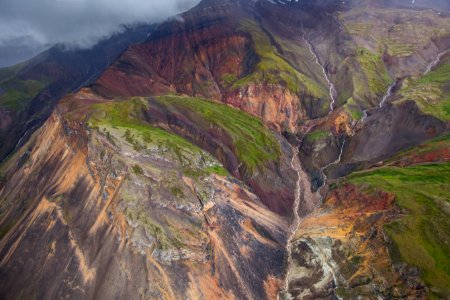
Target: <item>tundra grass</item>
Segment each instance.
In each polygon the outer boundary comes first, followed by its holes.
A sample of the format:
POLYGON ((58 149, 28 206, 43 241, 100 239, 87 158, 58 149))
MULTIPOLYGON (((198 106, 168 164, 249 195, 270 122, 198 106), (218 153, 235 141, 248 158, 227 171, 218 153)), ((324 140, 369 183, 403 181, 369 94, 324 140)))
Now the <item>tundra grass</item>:
POLYGON ((414 100, 421 110, 438 118, 445 121, 450 121, 450 57, 448 57, 430 72, 416 81, 410 83, 407 87, 400 91, 401 99, 397 101, 414 100))
POLYGON ((98 128, 103 127, 104 132, 109 135, 108 128, 117 129, 123 132, 123 137, 125 141, 132 145, 135 150, 139 151, 148 145, 155 145, 161 149, 169 149, 175 153, 184 166, 185 171, 191 174, 201 175, 214 173, 220 175, 227 174, 227 171, 214 159, 208 154, 198 147, 179 136, 153 126, 143 121, 142 112, 146 107, 146 105, 141 98, 135 98, 127 101, 113 102, 92 105, 93 115, 89 121, 89 125, 94 128, 98 128), (195 156, 201 156, 204 161, 208 161, 212 163, 198 170, 191 165, 190 160, 195 156))
POLYGON ((325 131, 323 131, 317 130, 319 131, 314 131, 308 134, 306 138, 308 141, 313 142, 314 142, 325 139, 326 138, 329 136, 329 133, 325 131))
POLYGON ((268 161, 278 161, 281 153, 280 147, 274 135, 266 128, 261 119, 250 115, 242 111, 227 105, 198 98, 171 95, 165 96, 157 97, 157 101, 165 105, 170 109, 175 110, 187 115, 191 115, 193 120, 205 121, 210 124, 218 127, 223 130, 231 137, 235 153, 240 161, 248 167, 253 168, 262 165, 268 161))
POLYGON ((317 98, 324 98, 328 96, 327 92, 315 82, 303 74, 298 71, 293 67, 277 52, 276 48, 272 45, 269 37, 256 22, 246 21, 241 23, 241 30, 250 34, 252 38, 254 50, 260 59, 254 72, 234 83, 233 86, 236 88, 247 85, 252 82, 274 84, 284 84, 292 92, 297 94, 301 92, 312 95, 317 98))
POLYGON ((450 199, 449 195, 450 187, 450 163, 420 165, 403 168, 393 167, 385 167, 374 170, 355 173, 349 176, 348 180, 352 183, 376 189, 380 189, 396 194, 396 203, 406 214, 385 226, 385 230, 394 243, 390 247, 391 257, 395 263, 404 261, 409 264, 420 268, 420 274, 425 283, 431 287, 430 297, 444 297, 450 294, 450 199))
POLYGON ((4 91, 0 96, 0 107, 1 107, 17 111, 22 110, 48 83, 44 81, 30 80, 17 80, 13 79, 2 83, 0 83, 0 88, 4 91))
POLYGON ((374 53, 364 48, 358 48, 356 51, 357 55, 357 59, 365 75, 369 89, 369 90, 377 95, 383 95, 390 84, 392 80, 390 78, 386 68, 382 60, 380 55, 374 53))

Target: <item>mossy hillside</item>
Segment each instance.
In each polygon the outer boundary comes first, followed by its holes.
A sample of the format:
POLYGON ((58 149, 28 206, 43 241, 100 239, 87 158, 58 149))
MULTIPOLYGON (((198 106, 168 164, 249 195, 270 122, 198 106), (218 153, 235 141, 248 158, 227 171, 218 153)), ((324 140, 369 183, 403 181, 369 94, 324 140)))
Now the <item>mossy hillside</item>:
POLYGON ((157 97, 156 100, 170 109, 185 113, 192 116, 193 121, 200 120, 216 126, 225 131, 231 137, 234 150, 239 161, 251 169, 264 165, 267 161, 278 161, 280 157, 281 153, 280 147, 275 137, 259 118, 250 115, 242 111, 227 105, 210 101, 205 99, 171 95, 157 97))
POLYGON ((270 39, 262 29, 256 22, 248 21, 243 21, 239 29, 250 34, 252 38, 254 50, 260 59, 254 71, 250 74, 242 78, 235 82, 232 87, 237 88, 253 83, 283 84, 292 92, 297 94, 302 92, 317 98, 324 98, 328 97, 327 91, 311 79, 298 71, 293 67, 278 53, 276 49, 271 43, 270 39))
POLYGON ((0 83, 0 89, 3 91, 0 95, 0 107, 18 111, 26 107, 31 100, 49 83, 45 81, 31 80, 24 80, 12 79, 0 83))
POLYGON ((348 32, 350 35, 359 36, 367 36, 373 30, 374 24, 356 21, 354 22, 349 22, 345 23, 345 27, 348 32))
MULTIPOLYGON (((405 57, 409 56, 413 54, 424 45, 427 43, 430 37, 429 35, 431 27, 429 28, 423 24, 419 23, 415 20, 408 20, 403 23, 396 24, 389 29, 389 35, 383 40, 387 48, 387 52, 390 56, 405 57), (416 33, 412 39, 411 33, 416 33)), ((436 32, 431 36, 439 36, 439 31, 435 30, 431 30, 436 32)))
POLYGON ((400 98, 398 102, 409 100, 415 101, 421 110, 438 118, 445 121, 450 121, 450 56, 445 57, 441 63, 430 72, 421 78, 406 85, 406 87, 399 91, 400 98))
MULTIPOLYGON (((110 102, 99 104, 95 104, 91 106, 92 115, 88 123, 91 127, 99 129, 112 143, 116 143, 116 139, 121 139, 128 143, 137 151, 143 151, 148 148, 154 148, 164 151, 169 151, 178 159, 182 166, 183 172, 190 177, 199 177, 203 175, 214 173, 220 175, 228 174, 221 164, 206 152, 179 136, 153 126, 143 121, 142 112, 146 108, 146 104, 144 100, 139 98, 134 98, 127 101, 110 102), (202 166, 193 163, 193 158, 200 158, 199 160, 205 162, 202 166), (118 131, 113 135, 109 132, 118 131)), ((133 172, 137 174, 142 170, 133 168, 133 172)))
POLYGON ((0 83, 6 81, 10 79, 18 73, 22 68, 26 66, 27 62, 22 62, 24 63, 20 63, 13 66, 8 67, 0 68, 0 83))
POLYGON ((362 7, 350 10, 339 15, 339 19, 344 25, 347 31, 350 35, 355 37, 355 41, 361 45, 368 45, 372 49, 379 49, 378 53, 385 52, 390 56, 403 57, 410 56, 434 39, 438 39, 447 36, 450 32, 450 22, 448 18, 437 16, 435 11, 431 10, 422 10, 396 9, 392 8, 388 9, 372 7, 369 14, 366 8, 362 7))
POLYGON ((370 92, 376 95, 383 95, 392 81, 382 60, 380 55, 372 52, 367 49, 363 48, 357 48, 356 53, 357 59, 364 74, 367 81, 368 86, 370 92))
MULTIPOLYGON (((355 111, 362 108, 369 108, 375 106, 386 91, 388 86, 386 78, 387 73, 383 72, 382 60, 378 58, 384 54, 397 57, 407 56, 416 53, 418 49, 422 49, 434 39, 440 39, 450 34, 450 19, 437 16, 435 11, 429 10, 414 11, 406 9, 388 9, 372 7, 369 13, 366 8, 356 8, 339 14, 339 18, 349 35, 353 37, 354 49, 366 49, 376 57, 357 54, 357 58, 361 66, 360 71, 352 72, 353 86, 354 91, 351 100, 354 104, 349 106, 349 111, 355 111), (369 88, 367 83, 372 84, 369 88), (383 76, 376 76, 378 74, 383 76)), ((337 84, 340 95, 346 90, 337 84)), ((409 70, 407 65, 405 71, 417 72, 416 68, 409 70)), ((342 104, 344 99, 339 99, 342 104)))
POLYGON ((330 135, 329 132, 318 130, 317 130, 310 133, 306 136, 306 140, 309 142, 315 142, 326 139, 330 135))
MULTIPOLYGON (((322 70, 317 64, 314 59, 306 43, 304 43, 300 37, 293 39, 287 39, 283 37, 278 35, 272 34, 272 36, 276 42, 283 52, 283 58, 290 62, 291 66, 306 76, 311 79, 316 83, 318 83, 318 86, 326 92, 328 91, 328 86, 323 75, 322 70)), ((299 30, 299 34, 301 34, 300 29, 299 30)))
POLYGON ((392 80, 389 75, 380 55, 362 47, 358 47, 354 49, 354 59, 351 60, 347 60, 348 68, 353 71, 347 74, 352 78, 352 86, 340 91, 340 97, 338 101, 341 103, 345 103, 344 108, 352 117, 355 120, 359 120, 362 116, 362 109, 374 107, 378 104, 392 82, 392 80))
POLYGON ((430 298, 441 298, 450 294, 450 202, 448 194, 450 190, 450 163, 445 163, 413 166, 404 168, 392 167, 384 167, 374 170, 355 173, 349 176, 347 180, 354 184, 364 187, 369 191, 382 190, 390 192, 396 195, 396 203, 406 214, 400 218, 388 224, 383 227, 394 243, 390 247, 391 257, 395 263, 404 261, 409 264, 420 268, 420 274, 425 283, 431 287, 430 298))

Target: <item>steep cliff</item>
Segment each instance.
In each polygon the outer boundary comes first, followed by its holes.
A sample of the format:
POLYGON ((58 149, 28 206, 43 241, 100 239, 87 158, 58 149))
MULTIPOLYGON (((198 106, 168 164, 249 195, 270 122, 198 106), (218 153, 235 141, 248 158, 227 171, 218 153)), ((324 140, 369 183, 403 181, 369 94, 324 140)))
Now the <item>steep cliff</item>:
POLYGON ((131 107, 140 105, 131 101, 121 108, 83 90, 79 94, 64 100, 58 109, 32 137, 29 142, 2 167, 3 180, 0 192, 2 219, 0 290, 5 297, 46 298, 68 297, 75 298, 105 298, 134 296, 148 298, 182 298, 185 294, 192 298, 272 298, 276 295, 283 273, 284 244, 286 239, 286 220, 268 210, 246 186, 229 176, 218 161, 209 154, 177 136, 139 121, 131 107), (93 112, 87 121, 89 125, 80 120, 77 108, 83 109, 86 104, 93 112))

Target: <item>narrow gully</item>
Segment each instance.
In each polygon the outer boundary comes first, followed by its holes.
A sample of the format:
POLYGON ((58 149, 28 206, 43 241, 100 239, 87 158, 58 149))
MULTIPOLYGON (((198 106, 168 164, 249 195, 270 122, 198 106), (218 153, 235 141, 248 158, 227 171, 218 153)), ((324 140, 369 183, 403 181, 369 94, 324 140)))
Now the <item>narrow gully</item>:
POLYGON ((335 99, 337 92, 334 85, 329 78, 325 68, 321 63, 317 53, 316 52, 313 46, 310 42, 306 37, 306 33, 303 28, 303 23, 302 25, 302 38, 307 45, 308 45, 310 53, 314 56, 316 64, 319 65, 322 70, 322 72, 329 88, 329 94, 331 99, 330 108, 330 113, 334 110, 336 102, 336 99, 335 99))
POLYGON ((292 258, 293 242, 297 231, 301 223, 302 218, 299 213, 300 207, 303 199, 303 207, 304 211, 311 211, 319 203, 316 200, 316 194, 311 193, 311 184, 308 177, 303 170, 299 156, 299 150, 305 137, 314 127, 310 127, 305 133, 300 140, 296 137, 297 145, 292 146, 292 155, 291 166, 297 173, 298 178, 296 183, 294 207, 294 221, 291 226, 290 236, 288 238, 286 248, 288 256, 287 269, 283 289, 278 293, 277 299, 286 299, 287 297, 292 271, 292 265, 293 261, 292 258))
MULTIPOLYGON (((387 100, 388 99, 392 96, 392 93, 397 84, 397 83, 395 80, 388 88, 386 92, 383 97, 378 106, 378 108, 382 108, 387 100)), ((365 120, 368 116, 367 112, 374 108, 371 108, 363 110, 363 117, 361 118, 361 122, 364 122, 365 120)))
POLYGON ((291 166, 297 173, 298 178, 296 184, 295 195, 295 199, 293 209, 294 217, 294 221, 291 226, 291 232, 287 241, 286 248, 288 256, 287 271, 285 276, 285 280, 283 290, 279 293, 287 293, 289 286, 289 280, 291 276, 292 270, 292 253, 293 241, 296 232, 300 224, 300 219, 299 212, 301 197, 301 166, 299 156, 299 149, 301 142, 299 142, 297 146, 292 146, 292 155, 291 166))
POLYGON ((325 173, 325 172, 328 168, 332 166, 340 163, 342 158, 343 152, 345 146, 345 142, 347 141, 344 140, 341 146, 340 151, 338 158, 334 161, 324 166, 320 169, 321 174, 323 178, 323 183, 321 187, 320 187, 318 191, 320 194, 321 188, 323 188, 324 187, 328 178, 327 177, 325 173))
POLYGON ((428 64, 424 73, 422 74, 425 75, 426 75, 439 63, 443 56, 449 52, 450 52, 450 48, 439 53, 435 59, 430 63, 428 64))

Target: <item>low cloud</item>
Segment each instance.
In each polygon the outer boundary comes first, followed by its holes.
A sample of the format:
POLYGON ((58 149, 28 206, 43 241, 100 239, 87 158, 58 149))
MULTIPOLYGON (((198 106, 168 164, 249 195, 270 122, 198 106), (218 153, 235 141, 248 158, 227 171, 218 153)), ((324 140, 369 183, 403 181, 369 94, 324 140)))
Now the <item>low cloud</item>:
POLYGON ((123 25, 129 25, 143 23, 159 22, 169 17, 177 14, 197 4, 200 0, 69 0, 0 0, 0 58, 0 65, 8 65, 38 52, 55 44, 60 43, 72 48, 89 48, 101 40, 123 30, 123 25))

